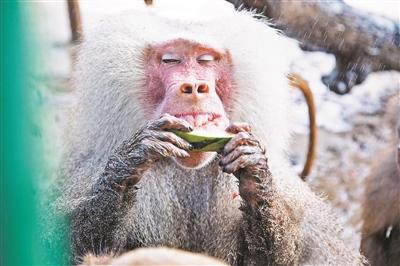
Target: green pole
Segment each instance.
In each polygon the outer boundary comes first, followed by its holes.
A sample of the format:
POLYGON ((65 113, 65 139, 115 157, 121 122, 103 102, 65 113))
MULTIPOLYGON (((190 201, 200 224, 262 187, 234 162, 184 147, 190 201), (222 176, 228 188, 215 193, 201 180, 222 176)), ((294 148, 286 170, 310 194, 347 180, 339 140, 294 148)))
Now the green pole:
MULTIPOLYGON (((44 192, 40 187, 40 182, 48 178, 42 156, 42 141, 48 141, 41 139, 41 125, 35 122, 34 116, 40 115, 37 103, 31 99, 38 82, 32 82, 33 78, 29 72, 29 67, 34 66, 34 56, 40 47, 40 40, 34 40, 32 32, 26 32, 27 22, 24 18, 23 8, 24 1, 9 1, 0 1, 1 13, 1 30, 0 49, 1 71, 0 82, 1 94, 0 98, 1 118, 1 177, 0 181, 1 197, 1 265, 39 265, 48 264, 55 265, 66 264, 62 254, 66 254, 64 247, 65 242, 58 237, 54 236, 55 242, 48 244, 42 240, 48 225, 53 228, 58 227, 53 223, 63 224, 63 219, 53 219, 47 220, 50 208, 40 209, 39 201, 44 192), (42 226, 45 221, 47 226, 42 226)), ((51 202, 48 198, 45 202, 51 202)))
POLYGON ((1 210, 3 263, 7 265, 12 264, 34 264, 34 254, 35 226, 37 222, 32 171, 31 148, 29 141, 29 128, 28 124, 30 120, 28 106, 26 100, 27 90, 25 77, 26 71, 25 65, 29 63, 23 52, 26 38, 22 33, 20 7, 19 2, 9 1, 1 1, 1 128, 1 186, 2 206, 1 210))

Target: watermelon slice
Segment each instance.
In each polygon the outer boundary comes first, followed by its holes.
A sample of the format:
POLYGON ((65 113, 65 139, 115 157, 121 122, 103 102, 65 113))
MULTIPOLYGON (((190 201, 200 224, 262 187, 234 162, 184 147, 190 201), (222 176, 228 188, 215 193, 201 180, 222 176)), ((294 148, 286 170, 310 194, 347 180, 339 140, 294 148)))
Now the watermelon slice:
POLYGON ((172 132, 183 139, 190 143, 193 147, 193 151, 208 151, 221 152, 225 144, 231 140, 235 135, 224 131, 205 130, 197 129, 190 132, 186 132, 174 130, 172 132))

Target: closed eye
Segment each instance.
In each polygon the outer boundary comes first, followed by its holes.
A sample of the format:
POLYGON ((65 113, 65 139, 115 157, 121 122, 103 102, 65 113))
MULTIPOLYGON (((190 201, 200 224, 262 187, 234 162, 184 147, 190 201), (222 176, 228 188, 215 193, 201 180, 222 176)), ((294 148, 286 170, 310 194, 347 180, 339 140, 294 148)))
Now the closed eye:
POLYGON ((165 53, 167 54, 162 55, 161 61, 164 63, 169 64, 177 64, 181 62, 181 58, 178 55, 170 53, 165 53))
POLYGON ((204 54, 200 56, 197 59, 198 62, 201 63, 206 63, 211 62, 215 60, 215 57, 213 55, 209 54, 204 54))

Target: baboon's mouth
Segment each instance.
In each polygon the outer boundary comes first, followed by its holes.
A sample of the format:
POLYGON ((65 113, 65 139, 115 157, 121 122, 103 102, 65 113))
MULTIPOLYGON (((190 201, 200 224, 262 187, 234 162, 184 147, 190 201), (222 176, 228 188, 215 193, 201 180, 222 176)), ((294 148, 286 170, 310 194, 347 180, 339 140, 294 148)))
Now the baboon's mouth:
POLYGON ((188 113, 182 113, 174 114, 174 116, 185 120, 189 123, 195 128, 199 128, 216 127, 227 126, 226 121, 228 120, 226 116, 223 116, 219 114, 207 112, 192 112, 188 113))

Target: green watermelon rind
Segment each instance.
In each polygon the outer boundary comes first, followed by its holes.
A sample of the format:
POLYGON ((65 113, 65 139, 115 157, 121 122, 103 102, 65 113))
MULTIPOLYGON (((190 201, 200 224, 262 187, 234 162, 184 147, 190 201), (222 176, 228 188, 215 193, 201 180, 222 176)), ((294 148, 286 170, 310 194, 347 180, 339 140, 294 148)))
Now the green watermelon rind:
POLYGON ((234 135, 229 133, 218 135, 206 135, 203 131, 200 135, 197 131, 187 132, 173 130, 172 132, 183 139, 190 143, 194 147, 192 151, 211 151, 218 152, 222 150, 224 146, 234 135))

